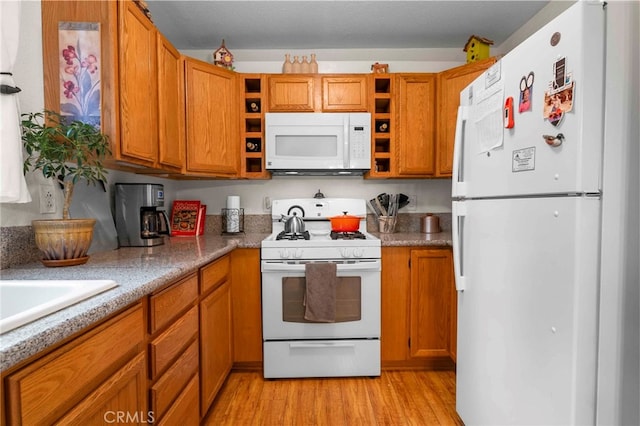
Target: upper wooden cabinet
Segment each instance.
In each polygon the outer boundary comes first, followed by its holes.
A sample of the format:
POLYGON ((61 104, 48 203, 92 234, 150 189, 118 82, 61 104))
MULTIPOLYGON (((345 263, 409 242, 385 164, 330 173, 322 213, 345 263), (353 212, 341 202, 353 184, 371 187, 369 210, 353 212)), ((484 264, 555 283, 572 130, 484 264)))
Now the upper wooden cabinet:
POLYGON ((435 171, 435 120, 436 90, 436 74, 398 74, 396 78, 398 94, 397 98, 398 110, 397 137, 396 141, 397 151, 397 162, 398 166, 397 173, 398 177, 423 177, 432 176, 435 171))
POLYGON ((182 172, 185 166, 185 127, 184 123, 185 117, 184 77, 183 65, 180 54, 162 34, 158 32, 157 46, 158 66, 158 117, 159 129, 158 140, 159 144, 158 161, 162 168, 182 172))
POLYGON ((120 156, 138 164, 154 167, 157 159, 158 145, 158 106, 157 99, 158 93, 157 70, 157 31, 152 23, 133 2, 118 2, 119 8, 118 32, 119 36, 119 66, 120 114, 120 156))
POLYGON ((451 176, 453 163, 453 153, 455 134, 457 111, 459 104, 459 100, 460 92, 476 78, 496 61, 495 56, 484 60, 467 64, 442 72, 438 74, 437 88, 438 96, 436 145, 437 147, 436 176, 451 176))
POLYGON ((349 111, 367 111, 368 106, 367 89, 367 75, 353 76, 344 76, 322 77, 322 111, 330 112, 349 111))
POLYGON ((270 112, 313 112, 315 103, 314 100, 315 95, 314 80, 314 76, 282 75, 273 75, 269 77, 269 84, 268 103, 270 112))
POLYGON ((190 58, 184 58, 186 97, 186 173, 192 175, 234 177, 238 175, 240 162, 239 149, 240 142, 239 131, 238 103, 236 73, 205 62, 190 58))
POLYGON ((344 112, 367 111, 368 106, 367 75, 296 75, 285 74, 281 75, 269 75, 268 112, 344 112))
POLYGON ((183 112, 181 64, 177 62, 178 52, 161 35, 150 20, 132 1, 100 2, 42 1, 43 60, 45 91, 45 108, 57 111, 61 110, 61 80, 68 80, 71 76, 60 68, 60 49, 58 45, 59 22, 90 22, 99 24, 100 45, 95 47, 100 80, 94 96, 100 95, 100 128, 109 136, 112 145, 113 159, 108 165, 117 169, 129 165, 142 166, 144 170, 181 171, 184 163, 184 131, 180 123, 183 112))

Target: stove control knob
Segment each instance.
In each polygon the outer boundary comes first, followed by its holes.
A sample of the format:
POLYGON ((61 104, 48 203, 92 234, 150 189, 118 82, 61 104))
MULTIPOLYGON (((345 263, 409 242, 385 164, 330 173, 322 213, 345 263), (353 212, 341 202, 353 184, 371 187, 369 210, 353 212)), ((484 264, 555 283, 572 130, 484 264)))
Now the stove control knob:
POLYGON ((300 259, 302 257, 303 253, 303 249, 299 248, 297 248, 294 253, 293 255, 296 259, 300 259))
POLYGON ((284 259, 288 259, 291 256, 288 249, 283 249, 279 251, 280 257, 280 258, 284 259))
POLYGON ((346 248, 341 248, 340 251, 340 253, 343 258, 347 258, 351 257, 351 255, 350 251, 346 248))
POLYGON ((361 258, 363 256, 364 252, 365 251, 361 248, 355 248, 353 252, 353 256, 357 258, 361 258))

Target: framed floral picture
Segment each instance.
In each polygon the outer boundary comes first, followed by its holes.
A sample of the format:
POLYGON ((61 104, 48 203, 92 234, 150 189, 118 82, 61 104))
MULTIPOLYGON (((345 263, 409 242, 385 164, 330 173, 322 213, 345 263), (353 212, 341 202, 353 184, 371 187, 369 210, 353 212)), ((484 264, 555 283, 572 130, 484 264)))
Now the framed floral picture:
POLYGON ((90 123, 99 128, 101 124, 101 59, 100 24, 93 22, 59 22, 58 28, 59 42, 60 114, 67 119, 90 123))

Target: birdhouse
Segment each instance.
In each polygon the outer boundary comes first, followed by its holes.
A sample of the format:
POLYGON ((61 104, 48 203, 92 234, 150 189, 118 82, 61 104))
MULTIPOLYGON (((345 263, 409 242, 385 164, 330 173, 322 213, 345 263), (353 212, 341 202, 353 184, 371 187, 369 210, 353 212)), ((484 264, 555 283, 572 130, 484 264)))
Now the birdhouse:
POLYGON ((482 37, 475 35, 471 35, 464 47, 463 51, 467 53, 467 63, 473 62, 490 57, 490 46, 494 43, 492 40, 482 37))
POLYGON ((231 70, 233 69, 233 56, 230 51, 226 49, 225 43, 223 38, 221 46, 213 53, 214 64, 231 70))

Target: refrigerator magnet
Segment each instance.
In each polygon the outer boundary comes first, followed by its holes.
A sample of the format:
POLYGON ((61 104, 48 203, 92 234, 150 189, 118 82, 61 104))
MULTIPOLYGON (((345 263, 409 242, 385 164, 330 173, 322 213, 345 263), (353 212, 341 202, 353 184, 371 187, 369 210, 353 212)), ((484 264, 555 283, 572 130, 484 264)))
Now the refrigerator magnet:
POLYGON ((531 104, 533 85, 534 79, 534 75, 533 71, 528 74, 529 75, 521 77, 520 86, 519 109, 519 113, 531 110, 531 104))
POLYGON ((554 92, 549 91, 545 92, 544 101, 544 110, 543 114, 545 119, 546 119, 553 125, 557 127, 560 124, 566 113, 571 111, 573 107, 574 87, 576 86, 572 80, 565 88, 560 91, 554 92))

